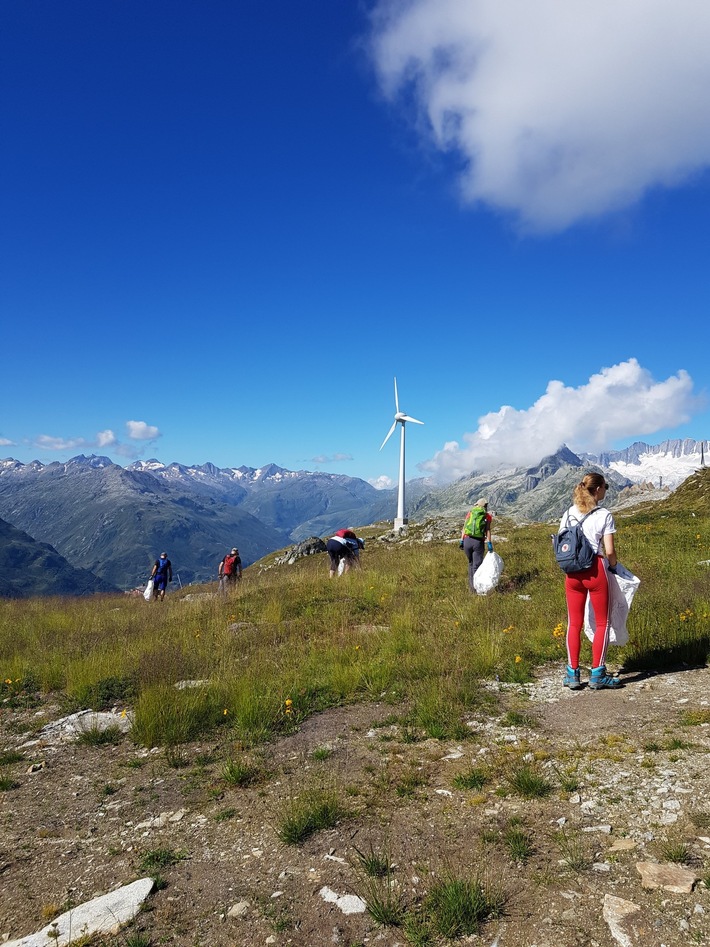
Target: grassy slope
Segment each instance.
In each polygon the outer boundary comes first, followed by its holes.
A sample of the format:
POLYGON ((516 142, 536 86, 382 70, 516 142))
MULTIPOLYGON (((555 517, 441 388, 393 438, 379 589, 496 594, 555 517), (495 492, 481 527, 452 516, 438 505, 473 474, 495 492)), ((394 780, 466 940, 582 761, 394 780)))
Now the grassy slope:
MULTIPOLYGON (((380 531, 372 527, 360 571, 329 581, 325 555, 311 556, 291 566, 267 568, 273 557, 249 569, 235 599, 207 598, 185 602, 174 596, 163 604, 146 605, 141 599, 43 600, 0 603, 0 675, 11 694, 38 688, 66 692, 73 706, 108 706, 121 699, 136 703, 134 737, 147 745, 179 743, 220 724, 230 726, 244 745, 267 738, 327 705, 382 697, 410 707, 410 722, 436 737, 458 734, 462 712, 483 699, 478 680, 495 674, 504 680, 524 680, 537 663, 563 659, 565 607, 562 576, 551 555, 548 524, 516 527, 511 521, 495 523, 496 547, 506 564, 501 587, 485 599, 467 594, 465 558, 454 541, 419 542, 426 529, 415 528, 410 542, 377 542, 380 531), (209 679, 209 686, 177 692, 172 685, 182 679, 209 679)), ((643 580, 630 617, 631 644, 610 654, 610 662, 630 667, 705 662, 709 650, 710 570, 701 562, 710 559, 710 477, 702 470, 663 504, 617 515, 619 559, 643 580)))

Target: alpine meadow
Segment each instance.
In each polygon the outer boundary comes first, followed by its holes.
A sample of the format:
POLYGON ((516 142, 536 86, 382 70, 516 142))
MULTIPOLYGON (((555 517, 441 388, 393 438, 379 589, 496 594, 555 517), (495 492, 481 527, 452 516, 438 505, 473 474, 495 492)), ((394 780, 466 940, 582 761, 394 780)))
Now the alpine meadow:
MULTIPOLYGON (((276 553, 250 566, 235 594, 223 598, 214 585, 194 586, 153 605, 130 595, 6 600, 0 603, 0 654, 3 682, 2 796, 17 807, 3 816, 9 833, 22 829, 23 792, 37 805, 33 771, 57 780, 62 754, 71 753, 66 785, 91 778, 101 815, 128 803, 117 801, 131 781, 134 803, 156 814, 138 825, 160 827, 192 810, 200 827, 219 821, 221 843, 230 848, 254 822, 275 851, 318 851, 320 835, 341 865, 364 913, 365 931, 399 930, 409 944, 444 944, 498 923, 518 926, 506 943, 528 945, 529 930, 516 914, 512 892, 518 884, 547 912, 545 893, 560 855, 575 873, 590 871, 592 857, 582 836, 545 830, 549 813, 581 789, 602 760, 628 761, 618 747, 634 738, 612 713, 603 736, 560 752, 535 750, 536 711, 529 688, 541 682, 553 704, 560 699, 565 623, 563 580, 550 548, 551 524, 520 525, 495 519, 493 538, 506 566, 500 585, 486 597, 468 593, 464 557, 458 549, 459 525, 445 519, 414 525, 399 538, 380 523, 357 530, 367 540, 361 568, 329 581, 325 555, 309 555, 289 565, 276 553), (468 746, 472 764, 453 770, 442 796, 457 794, 490 818, 508 798, 525 802, 502 822, 467 830, 465 847, 480 846, 464 863, 453 853, 463 844, 464 823, 457 820, 415 860, 426 889, 405 891, 397 861, 427 827, 422 807, 435 760, 466 758, 468 746), (52 747, 48 729, 54 721, 90 711, 87 721, 107 716, 115 725, 91 724, 65 752, 52 747), (381 765, 339 748, 347 729, 351 739, 377 738, 381 765), (524 881, 486 872, 489 846, 512 858, 524 881), (475 750, 482 729, 504 728, 490 750, 475 750), (168 783, 186 808, 161 810, 168 783)), ((616 513, 619 557, 642 581, 629 617, 630 642, 608 657, 628 681, 620 695, 582 693, 589 722, 619 699, 635 701, 640 681, 705 666, 709 649, 710 472, 703 468, 667 499, 616 513)), ((249 943, 259 924, 297 944, 326 942, 301 934, 302 890, 277 912, 261 894, 245 901, 256 914, 242 939, 190 939, 219 915, 205 887, 196 893, 178 865, 192 858, 192 870, 210 871, 210 848, 150 847, 150 842, 119 841, 135 823, 121 821, 120 839, 103 848, 93 836, 96 879, 154 878, 155 893, 129 929, 127 943, 249 943), (192 919, 174 931, 170 903, 184 886, 190 893, 180 910, 192 919)), ((43 893, 68 886, 61 864, 41 855, 45 840, 68 838, 72 807, 93 805, 76 791, 41 823, 24 870, 41 880, 43 893)), ((87 882, 78 878, 67 896, 48 899, 25 885, 12 899, 27 931, 79 900, 87 882)), ((692 744, 679 737, 649 740, 644 708, 644 753, 672 750, 674 760, 692 744)), ((707 700, 685 707, 681 723, 688 728, 710 722, 707 700)), ((695 860, 701 876, 710 881, 710 860, 695 860)), ((697 798, 691 818, 710 821, 697 798)), ((328 915, 316 907, 313 924, 328 926, 328 915)), ((668 850, 678 845, 688 845, 672 834, 662 840, 668 850)), ((110 943, 95 936, 81 941, 94 947, 110 943)), ((664 709, 656 728, 671 723, 664 709)))

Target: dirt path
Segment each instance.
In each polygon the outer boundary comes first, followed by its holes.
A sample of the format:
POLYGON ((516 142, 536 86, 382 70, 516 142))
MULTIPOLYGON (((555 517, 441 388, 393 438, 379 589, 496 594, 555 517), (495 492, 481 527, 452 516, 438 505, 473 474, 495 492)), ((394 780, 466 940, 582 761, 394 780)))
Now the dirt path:
POLYGON ((442 874, 481 874, 506 893, 504 912, 466 942, 503 947, 562 947, 622 944, 603 915, 606 895, 638 905, 627 933, 629 947, 674 947, 710 942, 710 890, 700 879, 689 894, 643 889, 637 863, 681 858, 699 879, 710 878, 710 669, 693 669, 652 676, 629 675, 621 692, 568 692, 559 686, 560 668, 544 669, 533 685, 486 685, 498 705, 467 720, 472 737, 460 743, 425 739, 391 721, 398 710, 384 703, 338 708, 310 719, 293 735, 248 756, 259 776, 250 786, 231 786, 223 776, 229 745, 214 741, 186 746, 181 757, 140 749, 124 738, 118 745, 93 747, 38 738, 37 729, 61 713, 52 703, 26 709, 3 706, 0 718, 4 779, 17 785, 0 793, 0 934, 14 938, 37 931, 58 912, 149 873, 164 879, 131 929, 148 943, 214 947, 273 943, 303 947, 407 944, 402 929, 378 926, 366 913, 343 913, 358 901, 337 899, 349 895, 372 897, 372 883, 358 866, 357 850, 388 855, 397 899, 412 909, 442 874), (299 846, 281 843, 278 830, 303 791, 335 789, 348 812, 334 828, 320 830, 299 846), (551 784, 548 794, 526 799, 514 791, 510 781, 523 765, 551 784), (458 789, 453 779, 475 767, 488 777, 480 789, 458 789), (516 828, 528 839, 529 852, 511 847, 516 828))

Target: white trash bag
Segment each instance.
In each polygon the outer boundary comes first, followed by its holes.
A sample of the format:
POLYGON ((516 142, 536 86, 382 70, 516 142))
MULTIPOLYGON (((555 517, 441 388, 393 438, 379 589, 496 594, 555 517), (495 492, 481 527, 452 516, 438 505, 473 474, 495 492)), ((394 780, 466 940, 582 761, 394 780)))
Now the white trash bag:
MULTIPOLYGON (((629 637, 626 624, 630 607, 641 580, 619 563, 617 564, 616 573, 608 572, 609 583, 610 611, 609 643, 618 646, 622 646, 628 643, 629 637)), ((585 622, 584 631, 589 640, 593 642, 596 626, 594 614, 589 596, 587 596, 585 611, 585 622)))
POLYGON ((145 590, 143 596, 146 601, 151 601, 153 597, 154 593, 154 580, 152 577, 148 582, 145 590))
POLYGON ((476 571, 474 575, 474 589, 480 595, 485 595, 492 590, 498 585, 504 566, 502 558, 495 552, 488 552, 484 558, 482 563, 476 571))

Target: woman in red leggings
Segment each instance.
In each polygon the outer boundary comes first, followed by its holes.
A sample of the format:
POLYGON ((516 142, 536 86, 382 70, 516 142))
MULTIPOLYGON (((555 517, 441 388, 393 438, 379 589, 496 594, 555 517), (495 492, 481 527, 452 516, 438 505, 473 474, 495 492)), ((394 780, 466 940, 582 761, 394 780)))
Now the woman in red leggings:
POLYGON ((605 665, 606 653, 609 641, 609 591, 607 570, 616 568, 617 560, 614 543, 615 524, 610 512, 598 504, 604 500, 608 485, 601 473, 592 472, 587 474, 575 488, 573 497, 574 503, 562 517, 560 530, 569 522, 580 522, 585 518, 581 528, 597 555, 592 566, 586 570, 565 575, 565 587, 568 615, 568 625, 566 638, 568 659, 563 685, 573 690, 581 687, 579 664, 581 638, 587 594, 590 598, 595 618, 595 632, 592 644, 592 664, 589 683, 591 689, 616 688, 622 686, 618 678, 608 674, 605 665))

